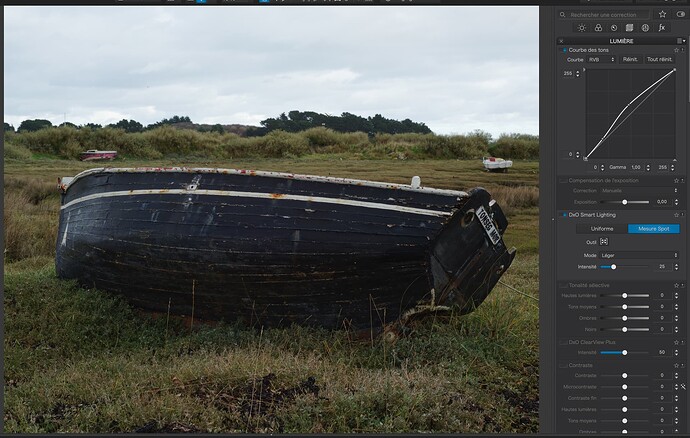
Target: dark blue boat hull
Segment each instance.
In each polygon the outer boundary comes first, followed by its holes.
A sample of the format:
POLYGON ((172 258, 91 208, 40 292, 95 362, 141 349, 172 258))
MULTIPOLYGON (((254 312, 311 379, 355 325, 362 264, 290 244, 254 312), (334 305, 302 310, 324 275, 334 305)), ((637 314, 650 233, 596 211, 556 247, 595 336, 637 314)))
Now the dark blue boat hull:
POLYGON ((507 225, 502 213, 484 190, 478 188, 464 196, 326 181, 275 177, 250 174, 187 171, 95 172, 75 180, 63 195, 57 244, 56 267, 60 278, 77 279, 80 284, 124 295, 134 306, 158 312, 167 312, 201 319, 237 321, 269 327, 294 323, 330 327, 352 326, 359 329, 382 326, 396 321, 420 303, 455 305, 464 313, 480 304, 515 256, 501 241, 493 243, 472 212, 482 206, 491 213, 501 235, 507 225))

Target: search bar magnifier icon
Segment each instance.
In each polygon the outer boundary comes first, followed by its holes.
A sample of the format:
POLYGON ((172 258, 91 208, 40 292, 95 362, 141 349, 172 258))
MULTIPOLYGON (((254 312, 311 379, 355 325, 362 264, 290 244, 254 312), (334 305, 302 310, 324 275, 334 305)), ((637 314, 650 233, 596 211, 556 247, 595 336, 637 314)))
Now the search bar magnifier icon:
POLYGON ((562 18, 566 18, 566 15, 564 11, 561 11, 559 14, 560 17, 562 18))

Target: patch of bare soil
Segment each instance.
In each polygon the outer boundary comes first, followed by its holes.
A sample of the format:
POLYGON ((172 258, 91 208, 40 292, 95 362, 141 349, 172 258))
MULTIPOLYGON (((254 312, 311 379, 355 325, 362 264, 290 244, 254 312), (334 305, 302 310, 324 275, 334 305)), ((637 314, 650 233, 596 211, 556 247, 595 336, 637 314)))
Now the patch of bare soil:
MULTIPOLYGON (((185 383, 174 377, 175 389, 180 394, 185 393, 221 411, 239 415, 242 423, 248 432, 266 432, 266 425, 274 425, 277 432, 282 432, 282 426, 274 416, 277 409, 290 403, 298 396, 308 394, 318 398, 320 389, 314 377, 310 376, 295 386, 281 386, 276 384, 276 376, 273 372, 261 377, 245 384, 235 385, 228 384, 224 385, 211 381, 204 377, 185 383)), ((153 420, 134 430, 135 433, 202 433, 207 432, 191 424, 176 422, 160 425, 153 420)))

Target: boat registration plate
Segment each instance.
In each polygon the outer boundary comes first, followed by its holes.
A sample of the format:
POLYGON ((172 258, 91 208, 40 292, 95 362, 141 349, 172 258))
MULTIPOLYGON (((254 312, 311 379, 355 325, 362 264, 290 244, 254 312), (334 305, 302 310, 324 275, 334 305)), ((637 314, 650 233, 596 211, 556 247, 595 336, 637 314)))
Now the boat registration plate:
POLYGON ((482 205, 476 209, 476 215, 479 220, 492 243, 495 245, 500 242, 501 239, 500 234, 494 224, 492 219, 488 213, 482 205))

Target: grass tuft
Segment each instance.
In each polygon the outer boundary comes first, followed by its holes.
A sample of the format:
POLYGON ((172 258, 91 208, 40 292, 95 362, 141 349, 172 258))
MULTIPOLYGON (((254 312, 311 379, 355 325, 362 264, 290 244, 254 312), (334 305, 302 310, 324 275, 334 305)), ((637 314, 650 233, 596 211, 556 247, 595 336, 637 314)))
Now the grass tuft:
POLYGON ((5 178, 4 203, 3 215, 4 255, 6 261, 14 261, 41 256, 48 256, 54 254, 55 244, 57 236, 58 206, 58 193, 55 187, 34 178, 18 178, 5 178))
POLYGON ((498 186, 490 190, 492 197, 498 202, 505 214, 509 214, 518 210, 530 208, 534 207, 538 207, 539 201, 539 188, 534 186, 498 186))
POLYGON ((22 145, 13 143, 14 142, 5 141, 3 148, 4 160, 27 160, 32 158, 32 154, 30 150, 26 147, 22 145))

